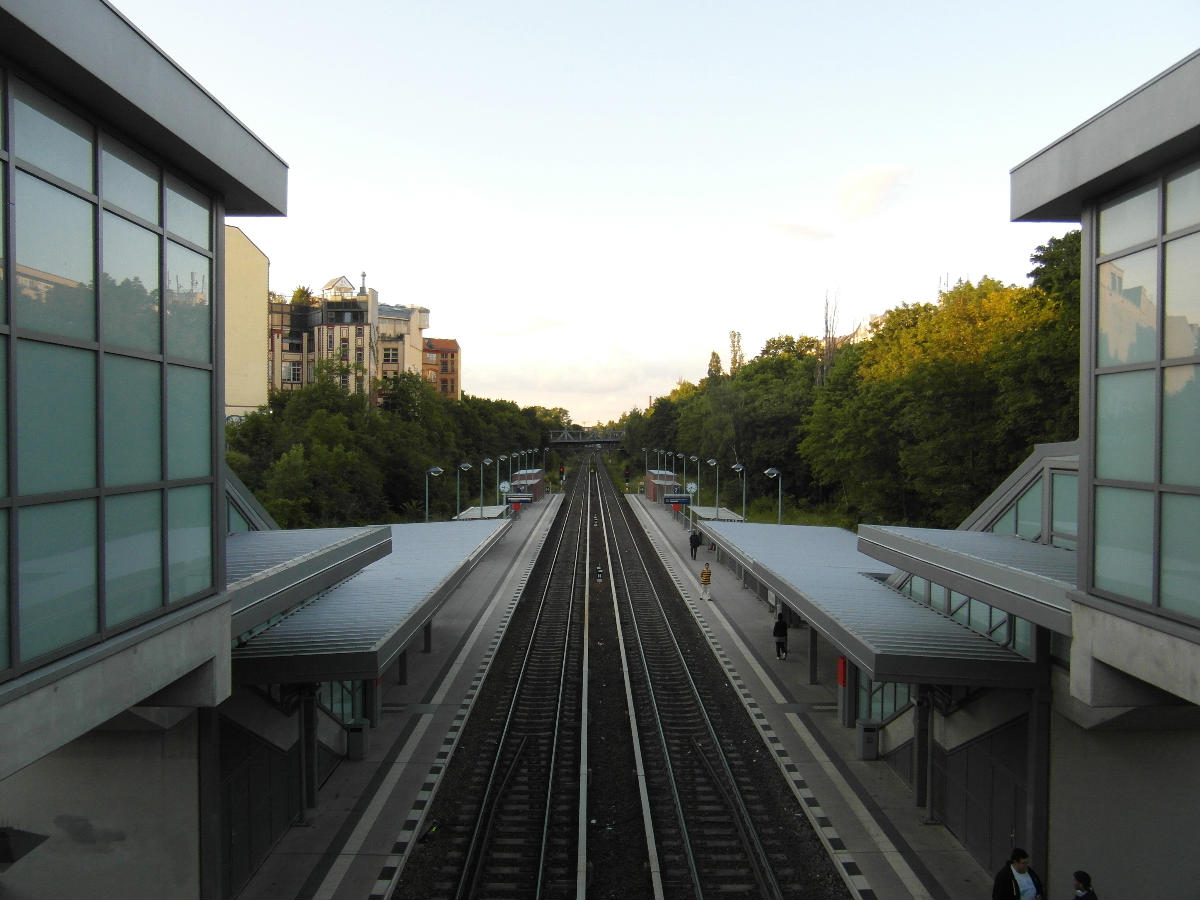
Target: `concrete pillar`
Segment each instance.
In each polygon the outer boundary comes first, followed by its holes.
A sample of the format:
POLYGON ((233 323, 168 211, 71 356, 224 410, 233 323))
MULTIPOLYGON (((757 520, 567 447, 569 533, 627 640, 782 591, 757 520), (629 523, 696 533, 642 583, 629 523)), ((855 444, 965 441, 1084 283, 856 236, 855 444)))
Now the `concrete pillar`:
POLYGON ((1031 690, 1027 734, 1028 743, 1026 801, 1024 824, 1028 842, 1025 846, 1035 859, 1048 860, 1048 852, 1051 695, 1050 682, 1050 631, 1044 627, 1033 626, 1034 660, 1039 666, 1041 677, 1040 685, 1031 690))
POLYGON ((397 672, 397 679, 396 683, 402 685, 407 684, 407 649, 400 651, 396 662, 397 672))
POLYGON ((815 685, 819 683, 818 674, 818 635, 815 628, 808 627, 808 652, 809 660, 808 685, 815 685))
POLYGON ((219 714, 214 707, 197 708, 198 724, 199 851, 199 895, 202 900, 213 900, 221 896, 222 871, 225 864, 221 825, 220 751, 219 714))
POLYGON ((432 619, 428 619, 422 627, 423 641, 422 653, 430 653, 432 649, 432 619))
POLYGON ((914 731, 912 761, 912 780, 914 787, 914 802, 916 806, 924 806, 928 804, 930 796, 930 786, 929 782, 932 749, 931 732, 931 713, 932 705, 929 685, 920 684, 918 688, 913 721, 914 731))
POLYGON ((315 818, 319 780, 318 774, 317 725, 317 706, 316 702, 317 684, 307 684, 300 687, 299 717, 301 768, 301 786, 303 802, 303 821, 310 822, 315 818))

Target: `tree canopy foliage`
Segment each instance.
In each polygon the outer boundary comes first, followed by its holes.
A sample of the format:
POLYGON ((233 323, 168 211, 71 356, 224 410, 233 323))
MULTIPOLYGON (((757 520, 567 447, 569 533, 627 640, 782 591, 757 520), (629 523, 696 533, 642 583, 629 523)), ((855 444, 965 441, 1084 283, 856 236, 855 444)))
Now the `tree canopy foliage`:
MULTIPOLYGON (((430 478, 430 506, 434 518, 453 516, 456 504, 455 473, 458 462, 467 461, 475 467, 463 483, 462 507, 477 504, 480 460, 517 450, 547 447, 548 431, 567 427, 571 420, 564 409, 522 408, 511 402, 464 395, 458 402, 442 397, 417 374, 404 373, 379 385, 380 407, 373 406, 365 395, 349 393, 342 388, 335 367, 319 367, 315 382, 298 390, 273 392, 265 406, 226 427, 228 463, 283 528, 338 526, 421 520, 424 516, 426 470, 437 465, 446 471, 441 478, 430 478)), ((488 491, 495 490, 495 462, 484 475, 488 491)))
MULTIPOLYGON (((1038 443, 1075 439, 1078 425, 1078 377, 1080 238, 1075 230, 1036 249, 1030 287, 1010 286, 985 276, 977 284, 963 280, 928 303, 904 304, 877 320, 868 339, 858 343, 782 335, 768 340, 759 356, 724 375, 714 350, 706 377, 696 388, 656 399, 648 411, 631 411, 622 418, 627 453, 637 458, 644 448, 677 449, 704 459, 716 458, 725 470, 736 461, 745 464, 750 497, 772 497, 777 485, 757 476, 770 466, 780 469, 789 499, 798 506, 834 504, 854 520, 954 527, 1005 478, 1038 443)), ((701 504, 711 504, 714 483, 702 481, 701 504)), ((722 505, 732 504, 722 481, 722 505)))

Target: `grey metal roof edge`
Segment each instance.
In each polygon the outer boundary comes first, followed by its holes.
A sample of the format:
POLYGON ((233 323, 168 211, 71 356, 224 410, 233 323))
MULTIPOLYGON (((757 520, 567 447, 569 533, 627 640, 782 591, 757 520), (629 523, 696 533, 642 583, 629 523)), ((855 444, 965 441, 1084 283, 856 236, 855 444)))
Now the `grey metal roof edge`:
POLYGON ((295 605, 328 589, 391 551, 391 532, 389 526, 367 526, 357 533, 283 563, 229 586, 228 591, 234 599, 234 612, 232 618, 232 633, 235 637, 265 622, 295 605))
POLYGON ((1064 459, 1064 468, 1068 468, 1072 457, 1076 471, 1082 442, 1077 439, 1073 441, 1035 444, 1034 449, 1018 467, 984 500, 959 524, 958 530, 982 530, 999 511, 1021 493, 1036 473, 1041 471, 1046 462, 1056 459, 1064 459))
POLYGON ((229 215, 285 215, 287 196, 287 164, 112 5, 103 0, 0 0, 0 50, 41 80, 73 98, 188 175, 222 193, 229 215))
POLYGON ((880 526, 860 525, 858 543, 860 551, 891 566, 930 580, 963 594, 970 596, 1056 632, 1071 635, 1070 609, 1067 595, 1075 586, 1048 577, 927 543, 880 526))
POLYGON ((1010 170, 1010 216, 1013 221, 1051 221, 1078 222, 1084 202, 1144 176, 1197 147, 1200 137, 1200 50, 1196 51, 1102 110, 1010 170))
MULTIPOLYGON (((928 656, 881 652, 846 627, 838 618, 776 572, 744 553, 718 535, 701 528, 728 555, 737 559, 753 571, 756 578, 772 590, 798 613, 856 667, 874 680, 985 686, 1028 687, 1040 683, 1041 675, 1035 663, 1011 651, 1009 660, 988 659, 948 660, 928 656)), ((926 608, 927 613, 940 619, 946 619, 934 610, 926 608)), ((898 601, 914 602, 893 591, 898 601)), ((983 641, 989 641, 985 636, 976 635, 983 641)))

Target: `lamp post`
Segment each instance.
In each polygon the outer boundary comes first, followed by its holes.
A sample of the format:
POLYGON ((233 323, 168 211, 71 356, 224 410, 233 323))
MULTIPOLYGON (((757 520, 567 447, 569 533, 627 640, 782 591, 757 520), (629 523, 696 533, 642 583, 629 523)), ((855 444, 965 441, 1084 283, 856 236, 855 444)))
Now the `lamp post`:
POLYGON ((686 490, 686 458, 685 454, 681 452, 678 452, 674 455, 681 461, 680 463, 682 470, 681 476, 682 478, 682 482, 681 486, 686 490))
POLYGON ((700 482, 699 457, 694 454, 689 457, 691 461, 696 464, 697 484, 697 494, 696 503, 700 504, 700 482))
POLYGON ((468 471, 472 468, 470 463, 464 461, 459 464, 456 471, 456 519, 461 513, 461 473, 468 471))
POLYGON ((496 479, 496 505, 499 505, 500 488, 499 487, 500 481, 499 470, 501 461, 502 461, 508 458, 506 454, 500 454, 496 460, 496 466, 497 470, 496 479))
POLYGON ((483 519, 483 511, 484 501, 483 490, 484 474, 486 466, 491 464, 493 461, 490 457, 486 457, 481 461, 480 476, 480 492, 479 497, 480 509, 479 518, 483 519))
POLYGON ((713 466, 716 474, 715 497, 716 519, 720 521, 719 488, 719 466, 717 461, 715 458, 711 458, 706 461, 708 465, 713 466))
POLYGON ((427 469, 425 475, 425 515, 424 522, 429 523, 429 476, 440 476, 444 470, 440 467, 435 465, 427 469))
POLYGON ((738 473, 741 478, 743 487, 742 508, 742 521, 746 522, 746 480, 744 471, 745 466, 739 462, 734 464, 731 468, 738 473))
POLYGON ((763 472, 766 476, 773 479, 778 479, 778 494, 777 517, 777 524, 781 524, 782 494, 782 482, 781 471, 775 467, 770 467, 763 472))

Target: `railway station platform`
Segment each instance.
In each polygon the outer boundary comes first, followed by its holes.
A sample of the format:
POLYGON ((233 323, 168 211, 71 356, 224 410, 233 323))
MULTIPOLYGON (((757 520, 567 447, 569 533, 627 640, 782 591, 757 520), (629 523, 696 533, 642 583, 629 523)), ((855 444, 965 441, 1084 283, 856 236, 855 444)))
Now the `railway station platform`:
MULTIPOLYGON (((381 684, 383 719, 371 732, 364 760, 343 760, 321 787, 317 812, 307 823, 291 828, 239 895, 246 898, 386 898, 408 846, 432 826, 422 815, 464 720, 563 495, 521 509, 507 533, 440 607, 428 651, 409 657, 406 683, 381 684)), ((846 872, 856 899, 988 897, 992 880, 941 825, 928 825, 909 788, 885 763, 857 759, 854 730, 840 726, 837 713, 835 656, 829 646, 819 650, 819 683, 810 686, 805 633, 793 631, 789 659, 775 660, 771 628, 774 613, 722 565, 713 564, 713 602, 699 606, 698 573, 704 562, 717 559, 706 543, 692 562, 685 529, 669 509, 632 493, 628 496, 744 699, 764 719, 778 758, 806 787, 805 804, 814 811, 825 840, 846 872)))

